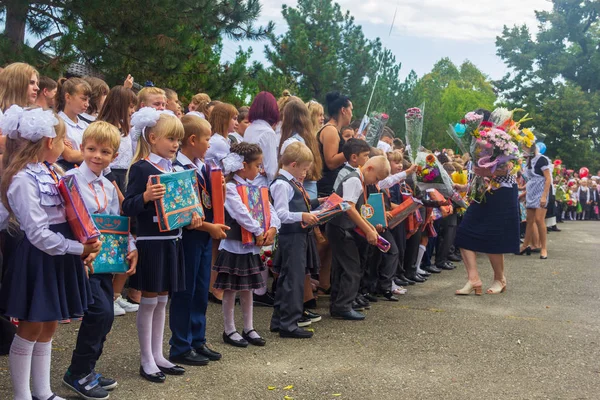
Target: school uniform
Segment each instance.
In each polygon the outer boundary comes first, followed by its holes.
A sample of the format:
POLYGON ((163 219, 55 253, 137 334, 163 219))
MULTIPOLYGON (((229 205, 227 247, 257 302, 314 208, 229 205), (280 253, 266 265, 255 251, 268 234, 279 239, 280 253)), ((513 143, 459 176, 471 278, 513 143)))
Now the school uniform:
MULTIPOLYGON (((184 230, 182 242, 185 262, 185 290, 173 293, 171 297, 169 324, 172 334, 170 341, 170 356, 175 357, 183 355, 194 349, 202 347, 206 342, 205 334, 206 328, 206 312, 208 304, 208 298, 211 268, 212 250, 212 239, 208 232, 196 230, 184 230)), ((213 214, 211 200, 211 188, 208 171, 201 160, 191 160, 179 151, 174 165, 175 171, 192 170, 196 172, 205 218, 204 222, 213 222, 213 214)))
MULTIPOLYGON (((58 115, 65 122, 66 130, 66 137, 71 143, 73 150, 80 151, 82 143, 83 135, 85 129, 90 125, 78 116, 77 118, 77 122, 73 122, 62 110, 58 115)), ((75 168, 76 165, 65 160, 60 156, 57 162, 65 171, 75 168)))
POLYGON ((230 141, 222 135, 216 133, 211 136, 209 140, 210 147, 208 149, 205 155, 205 160, 213 162, 220 166, 222 165, 221 163, 222 159, 226 157, 230 152, 230 141))
POLYGON ((282 331, 292 332, 298 329, 297 321, 302 317, 304 309, 304 280, 306 275, 318 274, 319 266, 319 258, 314 235, 312 228, 303 228, 301 224, 303 214, 318 206, 318 200, 311 201, 309 196, 302 184, 295 179, 289 172, 281 169, 270 188, 274 203, 274 207, 281 222, 281 227, 279 231, 278 246, 274 256, 274 271, 279 274, 277 281, 274 309, 271 321, 271 329, 282 331))
MULTIPOLYGON (((352 311, 352 303, 358 294, 361 278, 361 256, 358 245, 366 241, 354 233, 355 224, 345 213, 329 221, 326 230, 332 251, 330 313, 335 314, 344 313, 352 311)), ((335 193, 346 201, 354 203, 357 210, 360 214, 361 207, 365 204, 366 197, 362 174, 359 170, 350 173, 344 178, 335 193)))
MULTIPOLYGON (((107 273, 89 274, 89 279, 94 302, 89 305, 81 323, 76 344, 69 369, 70 373, 76 376, 89 374, 94 370, 97 361, 102 353, 103 345, 107 335, 111 330, 114 318, 113 301, 114 292, 112 284, 113 274, 107 273)), ((115 188, 108 179, 102 176, 96 176, 84 161, 79 168, 68 171, 65 175, 73 175, 80 189, 85 206, 91 214, 120 215, 119 199, 115 188)), ((135 250, 135 241, 130 234, 129 251, 135 250)))
POLYGON ((110 173, 105 175, 111 182, 115 182, 123 195, 126 191, 126 183, 127 171, 133 159, 134 151, 133 143, 131 135, 129 134, 125 136, 121 134, 121 138, 117 157, 110 163, 109 167, 110 173))
MULTIPOLYGON (((227 238, 221 241, 219 245, 219 252, 212 269, 218 274, 212 287, 219 289, 237 291, 260 289, 265 287, 266 283, 260 273, 266 269, 260 258, 260 247, 253 244, 246 245, 242 244, 242 227, 254 235, 259 235, 265 232, 263 228, 250 214, 247 207, 243 202, 237 190, 237 185, 249 185, 253 184, 235 174, 233 179, 226 184, 225 217, 225 224, 231 228, 227 233, 227 238)), ((270 228, 274 227, 278 230, 281 224, 277 214, 269 202, 271 217, 270 228)))
POLYGON ((58 178, 52 167, 45 163, 31 163, 15 175, 7 193, 9 204, 24 234, 21 240, 15 243, 5 264, 6 268, 0 292, 0 312, 4 315, 31 322, 49 322, 82 316, 93 301, 91 290, 81 259, 84 249, 83 244, 77 242, 66 220, 64 204, 57 187, 58 178))
MULTIPOLYGON (((318 197, 317 181, 305 179, 302 183, 311 200, 319 198, 318 197)), ((279 151, 279 155, 281 156, 289 145, 295 142, 300 142, 306 144, 304 138, 297 133, 294 133, 292 136, 285 140, 281 147, 279 151)))
POLYGON ((156 293, 165 292, 174 292, 185 290, 185 271, 182 241, 182 228, 160 233, 155 204, 151 201, 145 204, 143 198, 149 177, 173 171, 172 162, 152 153, 148 157, 133 164, 129 171, 129 179, 125 196, 122 206, 124 216, 135 217, 137 230, 138 266, 135 273, 130 279, 130 287, 138 290, 156 293))

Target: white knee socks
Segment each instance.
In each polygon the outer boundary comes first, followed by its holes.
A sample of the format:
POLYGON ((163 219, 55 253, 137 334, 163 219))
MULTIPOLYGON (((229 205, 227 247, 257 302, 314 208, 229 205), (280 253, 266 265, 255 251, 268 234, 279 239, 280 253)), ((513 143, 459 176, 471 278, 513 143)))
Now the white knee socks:
POLYGON ((9 359, 9 366, 15 400, 31 400, 30 382, 30 378, 32 362, 32 355, 35 343, 23 339, 16 334, 10 348, 9 359))
POLYGON ((53 394, 50 385, 50 375, 51 357, 52 341, 47 342, 36 342, 33 349, 31 366, 32 388, 32 395, 39 399, 49 399, 53 394))
POLYGON ((416 261, 417 273, 422 274, 426 272, 420 268, 420 267, 422 260, 423 257, 426 250, 426 246, 422 245, 419 245, 419 247, 418 256, 416 261))
POLYGON ((168 295, 160 296, 157 297, 157 305, 154 312, 152 323, 152 353, 156 365, 165 368, 171 368, 176 366, 163 357, 163 341, 166 312, 166 307, 168 300, 168 295))
POLYGON ((153 298, 141 297, 140 306, 137 315, 137 323, 138 337, 140 345, 141 365, 145 373, 150 374, 161 372, 157 366, 152 353, 153 315, 158 303, 157 298, 153 298))

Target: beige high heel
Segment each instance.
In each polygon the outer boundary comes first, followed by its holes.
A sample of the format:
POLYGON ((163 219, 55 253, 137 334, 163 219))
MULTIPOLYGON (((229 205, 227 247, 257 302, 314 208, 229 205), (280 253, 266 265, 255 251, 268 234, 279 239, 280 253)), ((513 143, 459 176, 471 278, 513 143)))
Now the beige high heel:
POLYGON ((488 294, 497 294, 504 293, 506 290, 506 280, 500 281, 495 280, 492 285, 486 292, 488 294))
POLYGON ((479 285, 473 285, 469 280, 462 289, 458 290, 456 290, 455 294, 458 295, 469 295, 473 292, 475 292, 475 295, 481 296, 482 294, 482 284, 480 281, 479 285))

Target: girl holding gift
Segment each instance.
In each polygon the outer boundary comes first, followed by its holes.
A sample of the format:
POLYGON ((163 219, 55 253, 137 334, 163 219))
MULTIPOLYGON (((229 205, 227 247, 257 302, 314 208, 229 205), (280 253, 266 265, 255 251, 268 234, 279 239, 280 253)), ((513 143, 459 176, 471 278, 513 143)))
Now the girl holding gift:
POLYGON ((17 243, 5 263, 7 267, 0 292, 0 313, 21 320, 10 349, 9 362, 15 399, 31 399, 32 395, 41 400, 61 398, 52 394, 50 386, 50 371, 52 340, 58 320, 83 315, 91 301, 91 292, 84 265, 93 261, 101 245, 99 241, 85 245, 73 240, 74 236, 66 220, 64 204, 57 187, 58 177, 51 165, 63 151, 66 129, 64 122, 56 117, 51 110, 44 111, 40 108, 26 111, 15 105, 6 111, 0 128, 7 137, 8 156, 12 160, 3 173, 0 189, 2 202, 11 215, 11 219, 24 231, 25 237, 17 243), (32 391, 29 383, 32 378, 32 391))
POLYGON ((217 273, 214 288, 224 290, 222 305, 224 320, 223 342, 238 347, 247 347, 249 343, 258 346, 264 346, 266 342, 253 328, 253 301, 252 290, 265 288, 266 283, 260 273, 265 269, 260 257, 260 247, 273 244, 276 233, 280 226, 280 221, 270 202, 270 227, 265 230, 261 224, 250 214, 237 189, 241 185, 248 186, 250 181, 254 180, 259 174, 259 167, 262 162, 262 150, 258 145, 242 142, 231 147, 231 153, 223 159, 224 172, 229 175, 227 179, 225 207, 226 213, 226 225, 231 228, 227 233, 227 238, 221 241, 218 255, 213 268, 217 273), (235 295, 239 290, 244 322, 244 329, 241 335, 236 331, 234 317, 235 295), (242 228, 251 233, 255 236, 255 245, 243 245, 242 240, 242 228))
MULTIPOLYGON (((165 374, 182 375, 186 370, 169 362, 163 355, 163 339, 166 309, 169 292, 177 292, 185 289, 185 279, 183 247, 181 243, 182 229, 161 232, 158 225, 156 209, 152 203, 164 197, 166 192, 164 185, 149 183, 149 177, 173 171, 172 160, 176 155, 180 141, 185 136, 182 122, 170 112, 162 112, 150 107, 143 107, 131 117, 135 132, 141 132, 141 137, 138 141, 138 147, 128 174, 128 185, 122 206, 124 215, 136 218, 139 260, 137 272, 130 280, 130 286, 143 292, 137 316, 137 324, 141 355, 140 375, 151 382, 160 383, 166 380, 165 374)), ((188 228, 194 229, 201 224, 201 219, 197 216, 188 228)))

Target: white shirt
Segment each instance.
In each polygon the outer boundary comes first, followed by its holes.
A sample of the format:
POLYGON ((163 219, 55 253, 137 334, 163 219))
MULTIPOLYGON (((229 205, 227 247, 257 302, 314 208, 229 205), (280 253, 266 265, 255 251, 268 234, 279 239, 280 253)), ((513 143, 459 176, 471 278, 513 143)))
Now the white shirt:
POLYGON ((238 144, 244 141, 244 137, 239 134, 240 133, 234 132, 230 132, 228 135, 228 137, 230 144, 233 144, 231 137, 234 137, 238 144))
POLYGON ((263 154, 263 166, 266 176, 259 176, 254 180, 255 184, 268 187, 278 173, 278 163, 277 150, 278 144, 276 134, 270 125, 265 120, 256 120, 249 125, 245 133, 244 138, 245 142, 258 144, 262 150, 263 154))
MULTIPOLYGON (((197 173, 201 174, 202 166, 203 168, 204 164, 201 160, 197 159, 193 161, 192 161, 180 151, 179 151, 176 158, 178 162, 182 164, 183 166, 187 166, 188 165, 193 166, 197 173)), ((173 167, 175 171, 180 172, 186 170, 185 168, 178 165, 174 165, 173 167)))
POLYGON ((227 156, 230 152, 230 143, 228 139, 221 135, 215 132, 211 137, 209 141, 210 146, 206 152, 205 156, 205 160, 212 160, 218 165, 222 166, 221 160, 227 156))
POLYGON ((8 211, 2 202, 0 202, 0 230, 4 230, 8 228, 9 222, 9 218, 10 216, 8 211))
POLYGON ((126 136, 121 136, 121 138, 117 156, 110 165, 110 169, 127 169, 130 167, 133 157, 133 144, 132 139, 130 134, 126 136))
MULTIPOLYGON (((233 181, 227 183, 226 187, 225 208, 231 217, 243 228, 255 235, 260 235, 264 233, 263 229, 255 219, 251 217, 247 207, 243 202, 236 188, 238 184, 247 185, 251 184, 236 174, 233 181)), ((225 250, 232 253, 241 254, 246 254, 251 253, 255 255, 260 254, 260 247, 253 245, 243 245, 240 241, 228 239, 220 241, 219 250, 225 250)), ((273 206, 269 203, 271 216, 270 227, 274 227, 279 230, 281 223, 273 206)))
POLYGON ((378 145, 377 143, 377 148, 383 150, 385 154, 391 151, 392 151, 392 147, 387 143, 383 141, 379 140, 378 145))
MULTIPOLYGON (((358 200, 363 193, 363 185, 360 177, 353 177, 343 182, 343 200, 347 202, 351 202, 355 205, 358 201, 358 200)), ((357 169, 358 174, 362 177, 361 171, 357 169)))
POLYGON ((291 144, 295 142, 301 142, 305 144, 305 140, 300 135, 296 133, 289 138, 285 140, 281 147, 279 151, 280 156, 284 154, 285 149, 291 144))
MULTIPOLYGON (((94 116, 87 113, 83 113, 79 115, 84 119, 94 122, 96 121, 97 117, 98 116, 94 116)), ((87 121, 82 121, 85 122, 87 121)))
POLYGON ((66 131, 67 137, 71 142, 73 146, 73 150, 81 151, 81 148, 83 133, 88 126, 86 122, 77 117, 77 123, 75 123, 62 111, 58 114, 64 121, 66 125, 66 131))
POLYGON ((172 172, 173 170, 173 165, 171 161, 161 157, 154 153, 150 153, 148 157, 148 161, 150 161, 155 167, 158 166, 160 170, 164 171, 165 172, 172 172))
POLYGON ((41 163, 31 163, 15 175, 7 192, 8 202, 21 228, 32 245, 51 256, 68 254, 79 255, 83 254, 84 245, 74 240, 66 239, 62 234, 53 232, 49 227, 53 225, 66 223, 65 209, 55 181, 45 165, 41 163))
MULTIPOLYGON (((289 205, 294 195, 294 190, 292 186, 283 180, 275 180, 270 187, 270 191, 273 198, 274 203, 273 205, 282 224, 290 224, 302 221, 302 212, 290 212, 289 205)), ((292 182, 295 178, 288 172, 280 168, 279 173, 292 182)))
POLYGON ((393 175, 389 176, 383 180, 379 181, 378 185, 381 190, 389 189, 390 188, 398 183, 402 182, 402 181, 406 180, 407 175, 406 172, 402 171, 398 173, 393 175))
MULTIPOLYGON (((77 168, 67 171, 65 175, 73 175, 78 183, 84 203, 90 214, 120 215, 120 206, 117 192, 115 187, 108 179, 103 176, 96 176, 94 172, 90 170, 85 161, 77 168)), ((131 233, 129 236, 129 250, 132 251, 136 249, 135 245, 135 241, 131 233)))
POLYGON ((335 190, 337 190, 342 181, 345 177, 346 176, 352 172, 348 169, 350 168, 353 170, 358 170, 358 168, 355 168, 351 166, 348 162, 345 162, 343 168, 339 171, 333 186, 335 192, 335 190))
POLYGON ((206 119, 205 115, 201 112, 195 111, 191 111, 186 114, 187 115, 193 115, 199 117, 203 119, 206 119))

